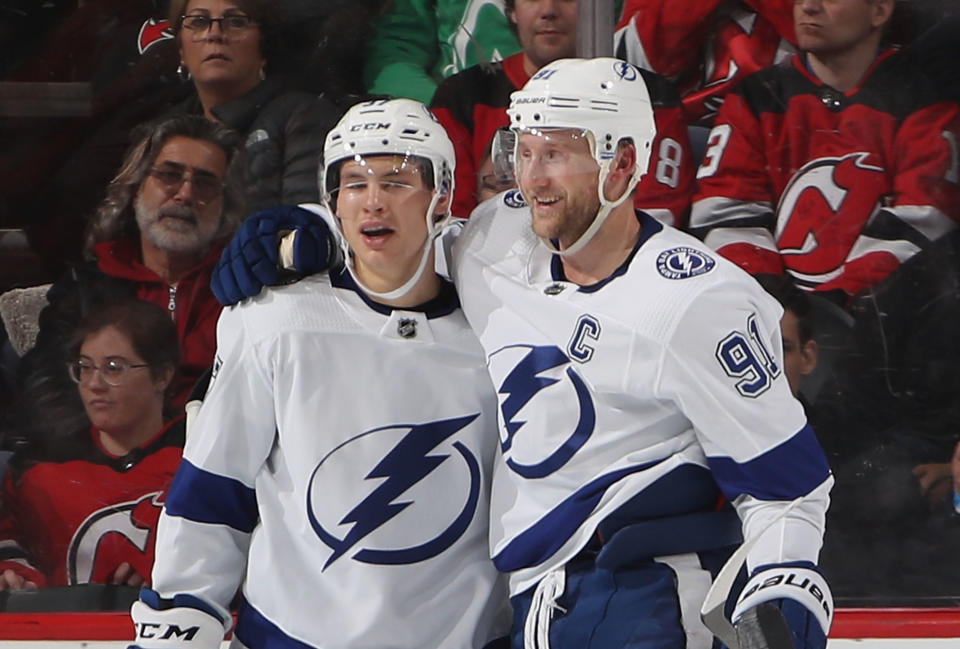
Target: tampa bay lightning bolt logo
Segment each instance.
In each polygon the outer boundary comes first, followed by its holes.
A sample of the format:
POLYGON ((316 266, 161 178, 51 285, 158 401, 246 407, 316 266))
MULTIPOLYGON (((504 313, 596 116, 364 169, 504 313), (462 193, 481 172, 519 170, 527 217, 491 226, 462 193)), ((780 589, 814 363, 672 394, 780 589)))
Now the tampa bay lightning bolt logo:
POLYGON ((678 247, 661 252, 657 260, 657 268, 661 275, 669 279, 684 279, 707 273, 713 269, 716 263, 713 258, 701 251, 688 247, 678 247))
POLYGON ((519 189, 510 189, 504 194, 503 201, 506 206, 513 208, 521 208, 527 205, 519 189))
POLYGON ((522 477, 532 479, 545 477, 563 467, 593 435, 596 419, 595 407, 587 384, 572 366, 569 358, 556 346, 513 345, 502 348, 491 355, 489 360, 492 375, 504 377, 498 389, 502 419, 501 436, 501 447, 507 466, 522 477), (530 416, 541 418, 535 425, 536 433, 531 437, 524 437, 522 431, 530 416), (544 448, 545 436, 558 436, 557 443, 544 448))
POLYGON ((307 505, 308 518, 315 534, 333 551, 323 569, 355 549, 350 558, 364 563, 388 565, 410 564, 428 560, 452 546, 466 531, 474 517, 480 497, 482 477, 478 460, 461 441, 447 441, 479 416, 474 415, 414 425, 392 425, 366 431, 342 444, 325 456, 313 471, 308 488, 307 505), (343 492, 341 483, 357 474, 357 458, 369 457, 369 448, 392 447, 361 481, 368 493, 343 516, 343 505, 323 496, 328 493, 343 492), (337 532, 337 528, 345 528, 345 533, 337 532), (390 526, 395 518, 398 525, 390 526))
POLYGON ((614 70, 618 77, 626 81, 633 81, 637 79, 638 73, 636 68, 632 65, 624 61, 618 61, 614 63, 614 70))

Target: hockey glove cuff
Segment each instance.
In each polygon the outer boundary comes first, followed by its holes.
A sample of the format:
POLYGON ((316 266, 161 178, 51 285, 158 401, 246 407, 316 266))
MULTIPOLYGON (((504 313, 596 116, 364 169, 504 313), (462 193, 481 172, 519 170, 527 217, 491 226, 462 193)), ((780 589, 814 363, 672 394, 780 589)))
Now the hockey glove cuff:
POLYGON ((161 610, 157 610, 138 600, 132 605, 131 614, 136 629, 136 641, 127 649, 219 649, 225 634, 224 626, 218 619, 203 611, 187 607, 178 607, 161 610))
MULTIPOLYGON (((739 627, 741 623, 754 625, 758 624, 767 628, 775 627, 769 623, 772 606, 778 610, 790 632, 795 649, 824 649, 833 616, 833 602, 831 593, 825 579, 814 565, 808 562, 763 567, 747 583, 739 597, 732 616, 734 625, 739 627)), ((756 646, 767 646, 759 642, 756 646)), ((742 635, 738 627, 738 635, 742 635)))

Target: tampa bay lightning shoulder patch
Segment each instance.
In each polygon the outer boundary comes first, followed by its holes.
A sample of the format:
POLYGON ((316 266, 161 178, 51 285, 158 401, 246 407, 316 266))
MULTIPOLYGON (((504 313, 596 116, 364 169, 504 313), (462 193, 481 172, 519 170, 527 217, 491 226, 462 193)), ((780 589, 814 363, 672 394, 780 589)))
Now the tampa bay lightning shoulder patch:
POLYGON ((519 189, 511 189, 506 192, 503 197, 503 202, 507 207, 518 208, 526 207, 527 205, 519 189))
POLYGON ((657 258, 657 268, 661 275, 669 279, 685 279, 710 272, 714 267, 716 263, 714 259, 702 251, 688 247, 677 247, 663 251, 657 258))

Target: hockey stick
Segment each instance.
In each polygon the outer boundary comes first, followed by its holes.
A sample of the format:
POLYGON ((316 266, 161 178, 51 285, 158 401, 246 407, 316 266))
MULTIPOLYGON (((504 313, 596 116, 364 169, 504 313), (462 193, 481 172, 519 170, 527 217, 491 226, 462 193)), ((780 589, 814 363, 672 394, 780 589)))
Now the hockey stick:
MULTIPOLYGON (((724 607, 738 574, 750 551, 765 532, 784 517, 797 505, 802 502, 803 496, 791 502, 780 514, 766 525, 760 532, 750 539, 745 541, 723 566, 710 588, 701 607, 701 618, 707 628, 730 649, 765 649, 765 645, 752 642, 741 644, 738 632, 724 614, 724 607)), ((766 649, 793 649, 789 634, 787 638, 791 645, 784 646, 774 646, 766 645, 766 649)), ((766 616, 758 622, 767 622, 766 616)))

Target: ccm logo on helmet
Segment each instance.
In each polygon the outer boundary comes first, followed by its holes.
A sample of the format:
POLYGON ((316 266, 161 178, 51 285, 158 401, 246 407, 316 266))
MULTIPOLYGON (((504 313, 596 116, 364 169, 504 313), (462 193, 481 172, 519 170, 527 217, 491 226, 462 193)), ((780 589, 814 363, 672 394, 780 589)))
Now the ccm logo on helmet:
POLYGON ((373 122, 366 122, 368 123, 355 124, 350 127, 350 132, 366 131, 387 130, 391 127, 391 123, 373 122))
POLYGON ((137 624, 138 638, 168 640, 174 637, 183 641, 192 641, 199 631, 199 626, 191 626, 184 629, 174 624, 166 624, 148 623, 145 622, 137 624))

